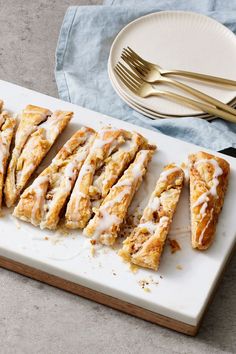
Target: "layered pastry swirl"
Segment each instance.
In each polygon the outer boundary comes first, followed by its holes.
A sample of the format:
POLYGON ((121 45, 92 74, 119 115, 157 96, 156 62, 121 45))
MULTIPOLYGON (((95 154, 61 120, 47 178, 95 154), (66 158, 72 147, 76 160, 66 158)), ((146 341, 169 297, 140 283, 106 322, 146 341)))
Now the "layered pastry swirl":
POLYGON ((132 232, 130 236, 124 241, 122 250, 119 253, 124 259, 140 266, 152 269, 157 270, 160 262, 160 260, 168 233, 184 182, 184 173, 181 168, 180 168, 172 164, 165 167, 158 180, 154 190, 145 209, 138 225, 132 232))
POLYGON ((21 114, 20 118, 20 122, 16 132, 15 141, 15 145, 12 153, 10 162, 8 167, 4 190, 5 194, 5 201, 7 206, 10 207, 14 205, 32 175, 54 143, 57 138, 67 125, 72 117, 73 113, 71 112, 56 111, 52 113, 47 109, 38 106, 28 105, 21 114))

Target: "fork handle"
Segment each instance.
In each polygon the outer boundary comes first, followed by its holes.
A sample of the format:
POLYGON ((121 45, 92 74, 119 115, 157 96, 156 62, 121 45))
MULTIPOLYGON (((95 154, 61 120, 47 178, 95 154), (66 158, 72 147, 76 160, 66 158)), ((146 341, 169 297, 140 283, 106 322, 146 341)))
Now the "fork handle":
POLYGON ((161 81, 160 79, 159 81, 165 82, 186 92, 191 94, 191 95, 196 97, 219 108, 236 116, 236 109, 233 108, 214 98, 206 94, 205 94, 198 90, 194 89, 191 87, 180 82, 166 77, 162 77, 161 81))
MULTIPOLYGON (((185 71, 181 70, 161 70, 161 73, 163 75, 174 75, 179 76, 196 79, 196 80, 205 81, 212 83, 220 84, 230 86, 235 86, 236 88, 236 81, 219 77, 203 74, 192 72, 185 71)), ((160 69, 158 69, 159 70, 160 72, 160 69)))
POLYGON ((156 90, 152 89, 154 90, 148 95, 151 96, 156 96, 161 97, 159 96, 165 97, 169 99, 178 103, 187 105, 197 109, 201 109, 201 110, 217 117, 220 117, 228 121, 236 123, 236 116, 209 105, 180 95, 167 91, 162 91, 156 90))

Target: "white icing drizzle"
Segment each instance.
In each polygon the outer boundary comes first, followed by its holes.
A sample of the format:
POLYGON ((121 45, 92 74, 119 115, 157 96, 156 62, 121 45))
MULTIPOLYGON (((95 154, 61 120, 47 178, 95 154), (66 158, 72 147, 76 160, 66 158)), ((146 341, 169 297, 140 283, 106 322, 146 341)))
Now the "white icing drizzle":
POLYGON ((209 200, 208 194, 209 196, 209 191, 206 192, 200 195, 196 202, 193 204, 193 208, 197 207, 197 206, 201 205, 206 202, 206 204, 209 200))
MULTIPOLYGON (((26 168, 25 166, 27 165, 24 165, 24 173, 23 177, 26 177, 28 174, 29 172, 30 174, 31 175, 35 168, 35 165, 32 163, 30 163, 26 168)), ((21 183, 22 171, 23 170, 19 170, 17 173, 17 184, 20 184, 21 183)))
POLYGON ((93 143, 92 147, 91 148, 91 153, 94 153, 97 149, 101 149, 107 144, 113 143, 112 142, 114 138, 115 137, 111 136, 110 137, 106 139, 104 138, 106 133, 110 132, 111 133, 117 131, 117 130, 108 129, 104 129, 100 131, 97 136, 93 143))
POLYGON ((75 176, 76 169, 80 163, 84 161, 85 160, 88 153, 89 148, 88 145, 83 146, 85 147, 80 148, 76 155, 73 159, 66 167, 64 171, 64 175, 66 180, 65 184, 66 192, 70 191, 72 183, 73 183, 75 176))
POLYGON ((115 199, 110 200, 101 205, 99 209, 99 213, 101 216, 101 220, 97 224, 95 231, 94 229, 93 238, 98 239, 101 235, 106 238, 105 243, 109 243, 109 237, 110 239, 109 231, 111 227, 115 224, 119 224, 123 221, 115 215, 110 213, 108 209, 112 209, 115 204, 119 204, 127 194, 130 194, 132 186, 143 174, 144 163, 146 159, 148 154, 148 150, 141 150, 139 153, 138 158, 128 169, 123 176, 124 178, 122 179, 111 188, 116 190, 120 187, 123 187, 115 199), (133 178, 125 177, 131 173, 133 178), (106 235, 104 235, 104 231, 108 231, 106 235))
POLYGON ((91 164, 91 156, 96 153, 97 148, 98 149, 102 149, 104 145, 112 143, 114 139, 114 137, 109 137, 111 138, 104 139, 104 137, 107 132, 112 132, 117 130, 106 129, 102 129, 98 134, 93 143, 88 156, 83 165, 79 173, 78 179, 77 179, 73 194, 75 197, 75 204, 74 209, 79 209, 80 202, 81 198, 88 197, 85 194, 80 192, 80 187, 82 183, 83 177, 89 173, 93 174, 95 173, 97 166, 94 165, 96 164, 91 164))
POLYGON ((132 169, 132 173, 135 179, 137 179, 142 176, 143 172, 143 165, 147 157, 148 151, 149 150, 141 150, 139 153, 139 159, 138 163, 134 164, 133 163, 132 169))
POLYGON ((97 240, 102 234, 104 244, 110 245, 109 244, 109 240, 110 236, 109 231, 112 226, 117 224, 119 225, 122 221, 120 218, 113 214, 110 214, 107 210, 106 208, 103 208, 99 210, 102 216, 102 222, 99 223, 96 228, 93 235, 93 239, 97 240), (103 233, 106 231, 107 231, 107 233, 103 233))
POLYGON ((148 206, 148 208, 149 208, 153 211, 158 211, 160 207, 161 203, 160 204, 160 199, 156 196, 152 199, 151 200, 148 206))
POLYGON ((212 219, 213 214, 213 210, 212 208, 210 217, 206 225, 202 231, 199 237, 199 241, 198 241, 200 245, 202 245, 203 237, 204 239, 205 232, 207 229, 212 219))
POLYGON ((28 109, 24 109, 23 112, 25 114, 31 114, 35 115, 33 114, 38 114, 42 116, 42 121, 44 118, 45 120, 47 116, 50 112, 49 111, 45 113, 45 112, 40 111, 42 110, 33 109, 35 110, 31 109, 33 110, 28 109))
POLYGON ((38 210, 42 208, 42 205, 44 198, 43 198, 46 191, 47 185, 45 187, 44 184, 48 182, 48 176, 39 176, 33 183, 31 187, 31 190, 34 191, 35 195, 35 199, 34 204, 31 216, 33 225, 34 224, 36 224, 36 214, 38 210), (43 184, 43 188, 42 186, 43 184))
POLYGON ((159 182, 162 182, 167 180, 168 176, 175 172, 180 171, 180 168, 176 167, 166 170, 164 170, 161 174, 159 180, 159 182))
POLYGON ((206 202, 205 201, 202 205, 202 206, 200 210, 200 214, 204 216, 206 212, 206 210, 208 203, 206 202))
MULTIPOLYGON (((223 173, 223 171, 216 160, 214 159, 201 159, 195 163, 195 165, 196 169, 198 165, 204 163, 209 163, 213 165, 215 169, 214 172, 212 180, 212 187, 206 192, 199 196, 199 197, 195 203, 193 204, 193 208, 194 208, 204 203, 208 203, 209 199, 208 195, 211 195, 215 197, 216 198, 218 197, 217 192, 217 187, 219 183, 218 177, 222 175, 223 173)), ((202 214, 204 213, 207 207, 206 205, 203 210, 202 214)))
POLYGON ((4 173, 4 161, 8 156, 9 152, 9 148, 8 139, 9 134, 11 134, 12 130, 11 128, 8 128, 3 131, 0 131, 0 173, 4 173))
POLYGON ((145 223, 141 223, 136 227, 139 229, 147 229, 148 232, 152 235, 154 235, 159 228, 163 226, 167 223, 168 223, 169 219, 167 216, 162 216, 164 217, 161 217, 158 223, 154 223, 153 221, 146 221, 145 223))
POLYGON ((64 119, 65 115, 64 113, 58 114, 58 112, 54 112, 51 116, 49 116, 47 120, 41 124, 40 124, 38 128, 42 128, 45 129, 46 137, 47 140, 50 141, 52 140, 53 142, 55 135, 56 137, 59 133, 59 126, 60 122, 64 119))
POLYGON ((152 221, 147 221, 138 225, 138 229, 147 229, 147 230, 150 234, 154 234, 157 228, 157 224, 156 224, 152 221))
POLYGON ((135 144, 134 141, 130 140, 126 140, 119 148, 119 152, 130 152, 130 149, 131 151, 134 146, 135 148, 135 144))

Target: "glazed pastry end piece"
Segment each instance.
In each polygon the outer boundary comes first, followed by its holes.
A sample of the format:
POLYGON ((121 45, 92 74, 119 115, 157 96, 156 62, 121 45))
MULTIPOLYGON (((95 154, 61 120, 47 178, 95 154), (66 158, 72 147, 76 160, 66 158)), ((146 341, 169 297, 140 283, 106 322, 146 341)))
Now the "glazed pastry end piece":
POLYGON ((52 146, 59 135, 66 127, 72 117, 73 113, 71 112, 56 111, 52 113, 47 109, 37 106, 29 105, 22 111, 20 122, 16 132, 15 143, 10 162, 8 168, 5 186, 4 190, 5 194, 5 200, 8 207, 13 206, 32 175, 52 146))
POLYGON ((192 247, 201 250, 206 250, 212 243, 214 239, 218 218, 224 203, 224 198, 228 183, 228 179, 230 171, 230 166, 227 161, 219 157, 203 152, 199 152, 189 156, 190 193, 191 230, 192 236, 192 247))
MULTIPOLYGON (((12 141, 14 134, 16 124, 16 120, 9 115, 6 111, 3 111, 0 115, 0 208, 1 210, 3 189, 6 171, 8 159, 10 154, 10 149, 12 141)), ((3 101, 0 101, 0 109, 1 111, 3 105, 3 101)))
POLYGON ((118 181, 111 189, 109 193, 95 213, 94 217, 90 221, 84 231, 85 235, 92 238, 96 242, 111 246, 116 240, 122 223, 127 213, 130 204, 136 191, 138 189, 147 170, 147 166, 153 155, 154 150, 140 150, 137 154, 133 163, 131 164, 118 181))
POLYGON ((165 167, 158 180, 154 191, 151 196, 147 206, 144 210, 143 214, 137 227, 133 230, 131 234, 123 243, 123 247, 120 251, 119 254, 123 259, 139 266, 155 270, 157 270, 159 266, 160 260, 164 247, 165 243, 173 217, 175 211, 177 206, 184 181, 184 173, 182 169, 173 164, 170 164, 165 167))
POLYGON ((85 127, 83 127, 74 134, 65 144, 58 153, 51 163, 35 180, 32 185, 25 190, 22 195, 19 202, 14 211, 13 215, 36 226, 40 226, 41 230, 47 228, 52 230, 56 229, 58 223, 60 219, 61 212, 70 194, 81 167, 88 154, 90 146, 93 140, 95 133, 93 129, 85 127))

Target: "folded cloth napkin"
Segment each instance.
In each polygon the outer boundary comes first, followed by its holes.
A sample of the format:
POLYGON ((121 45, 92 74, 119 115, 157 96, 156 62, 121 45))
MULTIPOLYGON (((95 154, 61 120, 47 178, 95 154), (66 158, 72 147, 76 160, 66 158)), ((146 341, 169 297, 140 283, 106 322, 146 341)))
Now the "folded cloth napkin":
POLYGON ((217 0, 148 0, 106 0, 103 6, 75 6, 69 7, 65 15, 59 37, 56 53, 56 65, 55 74, 60 98, 114 117, 137 124, 192 143, 216 150, 224 149, 231 146, 236 148, 236 124, 227 122, 220 119, 214 119, 211 123, 206 120, 192 117, 178 119, 164 119, 152 120, 138 113, 127 106, 117 95, 110 84, 107 71, 107 64, 110 48, 114 39, 120 30, 130 22, 139 17, 150 13, 165 10, 182 10, 193 11, 205 14, 219 21, 236 33, 236 0, 225 1, 217 0))

